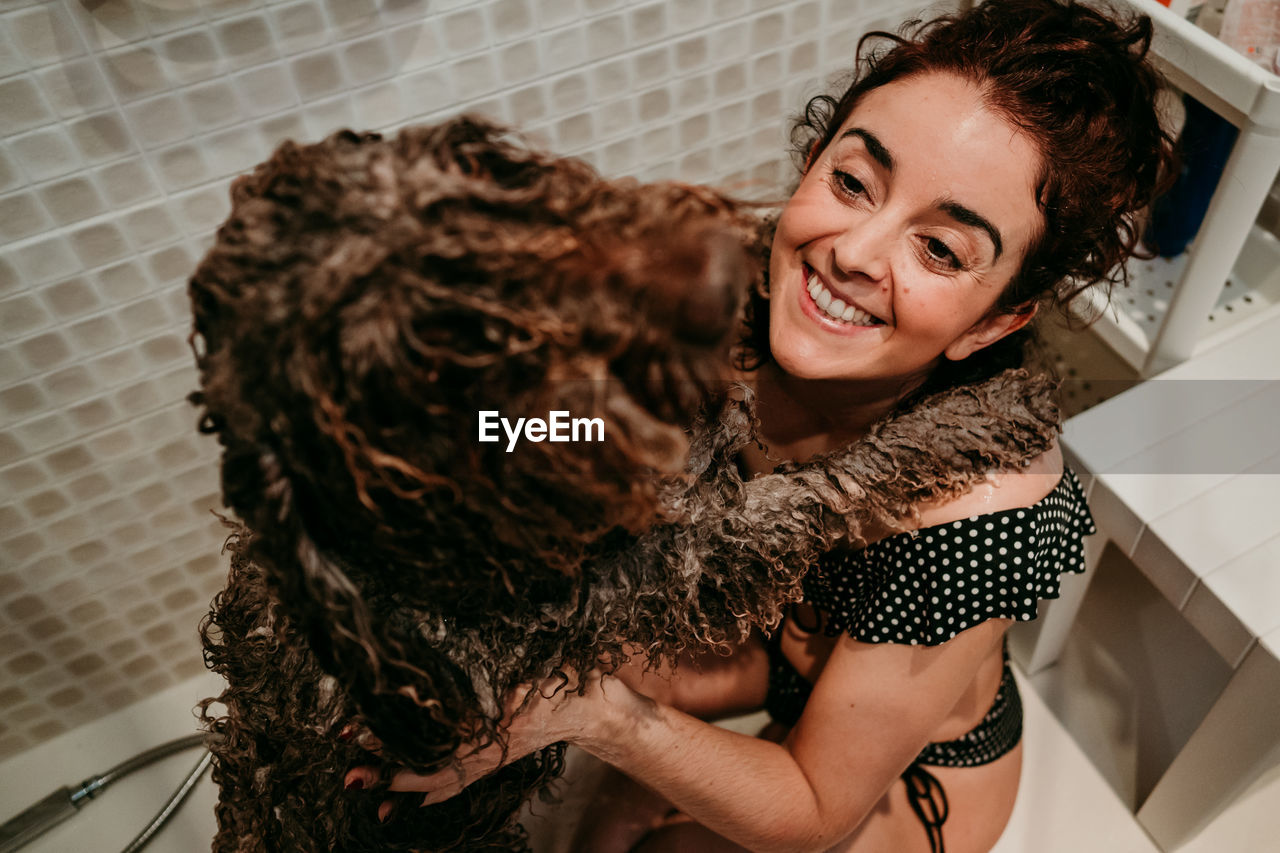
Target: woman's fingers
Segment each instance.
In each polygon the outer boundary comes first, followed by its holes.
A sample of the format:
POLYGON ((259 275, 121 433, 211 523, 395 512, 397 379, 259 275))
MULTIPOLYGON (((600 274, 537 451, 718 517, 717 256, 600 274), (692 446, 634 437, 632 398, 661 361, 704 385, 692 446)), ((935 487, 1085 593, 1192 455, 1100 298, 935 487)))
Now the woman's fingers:
MULTIPOLYGON (((548 731, 550 718, 567 701, 578 678, 562 674, 543 681, 535 688, 530 684, 512 691, 507 698, 506 728, 504 742, 482 741, 483 746, 464 746, 449 765, 426 775, 401 769, 390 776, 387 790, 400 793, 421 793, 425 795, 421 805, 430 805, 454 797, 471 783, 497 770, 507 761, 514 761, 561 738, 548 731), (537 696, 529 696, 536 689, 537 696)), ((348 791, 370 789, 381 780, 383 771, 373 766, 357 766, 345 773, 344 784, 348 791)), ((343 727, 338 736, 345 741, 354 741, 369 750, 380 754, 381 744, 364 726, 353 723, 343 727)), ((388 801, 380 804, 378 811, 379 819, 386 820, 391 813, 392 803, 388 801)))
POLYGON ((361 790, 371 787, 379 778, 379 772, 376 767, 364 766, 359 766, 348 771, 344 778, 344 789, 349 790, 361 790))

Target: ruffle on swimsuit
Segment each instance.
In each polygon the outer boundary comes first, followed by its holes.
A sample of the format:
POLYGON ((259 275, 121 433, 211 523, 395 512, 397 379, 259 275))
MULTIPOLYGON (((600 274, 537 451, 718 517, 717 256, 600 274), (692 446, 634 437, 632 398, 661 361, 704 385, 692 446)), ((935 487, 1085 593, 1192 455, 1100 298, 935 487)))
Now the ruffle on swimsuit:
POLYGON ((845 633, 864 642, 936 645, 948 641, 962 631, 993 617, 1029 621, 1036 617, 1038 599, 1059 597, 1059 575, 1084 571, 1081 537, 1096 532, 1078 477, 1068 468, 1053 491, 1031 507, 992 513, 887 537, 860 551, 833 552, 805 577, 805 600, 825 614, 823 630, 829 637, 845 633))

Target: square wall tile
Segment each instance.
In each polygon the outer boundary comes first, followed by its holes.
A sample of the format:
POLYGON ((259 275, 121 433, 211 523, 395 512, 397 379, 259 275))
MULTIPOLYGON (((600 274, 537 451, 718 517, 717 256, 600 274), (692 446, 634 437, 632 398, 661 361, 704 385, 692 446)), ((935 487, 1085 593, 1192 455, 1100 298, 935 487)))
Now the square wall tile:
POLYGON ((206 80, 221 72, 225 65, 212 33, 197 29, 175 34, 162 40, 156 49, 162 58, 165 75, 169 82, 177 85, 206 80))
POLYGON ((395 72, 393 56, 387 39, 380 35, 373 35, 345 44, 342 49, 342 59, 351 86, 361 86, 384 78, 395 72))
POLYGON ((270 115, 297 104, 299 99, 291 78, 285 66, 278 64, 272 64, 259 67, 233 77, 231 81, 247 114, 253 116, 270 115))
POLYGON ((489 17, 489 29, 496 43, 525 38, 532 34, 536 26, 533 5, 530 0, 498 0, 489 4, 487 10, 489 17))
POLYGON ((200 237, 206 235, 225 219, 230 209, 230 201, 225 186, 204 188, 180 194, 174 197, 173 201, 181 217, 184 229, 189 237, 200 237))
POLYGON ((343 89, 346 84, 340 61, 337 55, 327 51, 318 51, 291 61, 291 70, 295 86, 303 101, 310 101, 330 95, 343 89))
POLYGON ((93 181, 82 174, 73 177, 55 181, 42 186, 39 194, 43 204, 58 225, 68 225, 97 215, 106 209, 106 204, 93 181))
POLYGON ((112 222, 102 222, 97 224, 86 226, 72 232, 68 237, 71 247, 86 269, 106 264, 125 256, 130 250, 129 244, 120 227, 112 222))
POLYGON ((95 285, 108 301, 116 304, 131 300, 153 290, 151 283, 141 265, 135 260, 130 259, 121 263, 115 264, 98 271, 95 275, 95 285))
POLYGON ((460 56, 475 52, 487 46, 488 36, 485 19, 481 9, 465 9, 443 16, 440 21, 439 30, 442 43, 449 55, 460 56))
POLYGON ((81 263, 76 257, 69 240, 61 236, 57 236, 23 243, 12 250, 7 258, 19 272, 27 285, 32 287, 53 279, 63 278, 77 273, 83 268, 81 263))
POLYGON ((100 296, 82 276, 62 281, 44 288, 40 292, 41 299, 51 309, 59 321, 73 319, 96 309, 103 303, 100 296))
POLYGON ((49 313, 33 296, 24 294, 0 301, 0 335, 11 339, 21 337, 35 332, 49 325, 52 319, 49 313))
POLYGON ((149 33, 138 4, 129 0, 102 0, 93 4, 73 3, 69 4, 73 16, 77 18, 91 49, 99 50, 115 48, 148 37, 149 33))
POLYGON ((172 192, 208 181, 212 175, 203 145, 198 143, 185 142, 178 145, 158 152, 153 161, 155 165, 162 184, 167 191, 172 192))
POLYGON ((308 103, 302 110, 307 129, 306 141, 317 141, 327 137, 333 133, 351 127, 354 119, 354 113, 351 96, 343 94, 326 100, 308 103))
POLYGON ((103 79, 102 73, 95 61, 89 58, 57 63, 34 74, 42 90, 55 110, 64 118, 90 113, 111 105, 111 94, 103 79))
POLYGON ((119 100, 127 102, 161 93, 172 84, 166 64, 151 44, 131 44, 131 45, 102 54, 98 57, 104 69, 108 82, 119 100))
MULTIPOLYGON (((207 130, 224 126, 237 122, 243 118, 245 110, 237 95, 236 89, 230 82, 223 80, 217 80, 197 85, 183 91, 182 96, 186 104, 187 111, 194 119, 198 129, 207 130)), ((201 145, 207 144, 202 140, 201 145)))
POLYGON ((408 116, 412 118, 425 115, 445 108, 456 101, 452 77, 442 68, 434 68, 414 73, 405 76, 401 88, 408 116))
POLYGON ((114 110, 72 121, 67 128, 84 162, 92 164, 115 159, 136 150, 132 135, 118 113, 114 110))
POLYGON ((288 3, 277 6, 271 10, 271 17, 274 28, 274 43, 282 55, 289 55, 321 46, 328 41, 327 24, 321 4, 316 0, 303 0, 303 2, 288 3))
POLYGON ((545 35, 542 40, 543 55, 546 59, 546 71, 553 72, 577 66, 586 60, 587 53, 584 30, 582 27, 572 27, 566 29, 554 31, 545 35))
POLYGON ((585 29, 585 37, 587 44, 587 57, 592 60, 619 55, 629 47, 625 16, 618 14, 594 19, 588 22, 585 29))
POLYGON ((631 44, 636 45, 651 43, 665 37, 668 33, 668 8, 670 4, 662 3, 651 3, 630 11, 628 20, 631 44))
POLYGON ((106 200, 115 207, 125 207, 130 204, 152 198, 159 195, 160 191, 151 171, 142 158, 132 158, 115 162, 98 168, 93 174, 96 179, 96 185, 106 200))
POLYGON ((434 26, 430 22, 420 20, 414 23, 399 27, 388 32, 386 36, 396 70, 401 73, 440 63, 445 58, 445 52, 441 45, 434 26))
POLYGON ((236 69, 246 68, 275 58, 278 52, 266 13, 264 12, 219 22, 215 29, 219 50, 230 66, 236 69))
POLYGON ((9 134, 48 123, 56 117, 35 82, 27 76, 18 76, 0 80, 0 112, 5 116, 6 130, 9 134))
POLYGON ((351 37, 374 28, 379 24, 378 7, 376 0, 348 0, 339 4, 332 4, 327 7, 331 25, 342 38, 351 37))
POLYGON ((151 148, 187 138, 194 132, 195 120, 189 112, 185 96, 169 93, 126 105, 125 112, 138 140, 144 148, 151 148))
POLYGON ((406 115, 406 108, 401 93, 400 86, 394 82, 387 82, 369 87, 357 93, 352 99, 355 112, 355 123, 357 127, 372 129, 387 129, 402 122, 406 115))
POLYGON ((200 3, 151 3, 143 6, 143 16, 151 33, 157 35, 202 23, 200 3))
POLYGON ((33 193, 20 191, 0 196, 0 243, 12 242, 44 231, 51 225, 52 221, 33 193))
POLYGON ((40 129, 18 137, 12 137, 7 140, 9 153, 13 160, 30 181, 36 182, 67 174, 82 168, 82 162, 76 147, 65 128, 53 126, 40 129))
POLYGON ((145 250, 174 241, 182 236, 166 203, 158 202, 133 209, 122 215, 124 230, 131 245, 138 250, 145 250))

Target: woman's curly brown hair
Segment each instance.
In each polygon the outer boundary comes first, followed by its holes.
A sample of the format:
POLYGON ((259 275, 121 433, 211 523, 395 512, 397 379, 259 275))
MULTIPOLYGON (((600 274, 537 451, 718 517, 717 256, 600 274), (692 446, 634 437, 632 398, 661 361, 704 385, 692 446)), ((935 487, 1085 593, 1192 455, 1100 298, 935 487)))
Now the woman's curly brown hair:
POLYGON ((927 500, 962 493, 993 468, 1012 468, 1047 449, 1057 426, 1049 381, 1015 369, 979 387, 953 389, 875 430, 854 448, 743 483, 735 459, 755 430, 750 403, 718 392, 743 295, 756 287, 765 263, 759 224, 714 192, 682 185, 603 181, 583 164, 538 153, 483 123, 465 118, 387 138, 343 132, 309 147, 290 143, 233 188, 233 211, 190 282, 203 429, 219 436, 224 500, 238 516, 230 578, 203 629, 207 662, 228 679, 220 716, 206 703, 220 789, 218 850, 512 849, 522 842, 511 821, 522 801, 558 772, 557 746, 514 763, 446 803, 420 810, 407 803, 387 825, 374 817, 378 795, 343 793, 340 778, 360 753, 338 733, 357 717, 382 741, 385 760, 426 772, 440 767, 466 742, 502 738, 502 703, 516 686, 623 662, 637 644, 655 661, 739 642, 752 627, 775 625, 811 561, 838 541, 860 542, 865 528, 898 528, 927 500), (606 441, 588 444, 478 442, 477 412, 539 418, 557 410, 604 420, 606 441))

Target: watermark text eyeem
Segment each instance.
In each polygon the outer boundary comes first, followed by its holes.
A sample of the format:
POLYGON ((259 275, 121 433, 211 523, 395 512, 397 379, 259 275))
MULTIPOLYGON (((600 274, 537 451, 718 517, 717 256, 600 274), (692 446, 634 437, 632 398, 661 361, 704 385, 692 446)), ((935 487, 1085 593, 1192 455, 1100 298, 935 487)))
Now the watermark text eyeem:
POLYGON ((572 418, 567 410, 550 411, 546 420, 539 418, 517 418, 514 423, 500 415, 497 410, 478 412, 478 441, 483 442, 498 442, 502 439, 498 431, 500 426, 507 439, 506 452, 511 452, 522 437, 526 440, 534 442, 548 441, 553 442, 604 442, 604 422, 602 418, 572 418))

